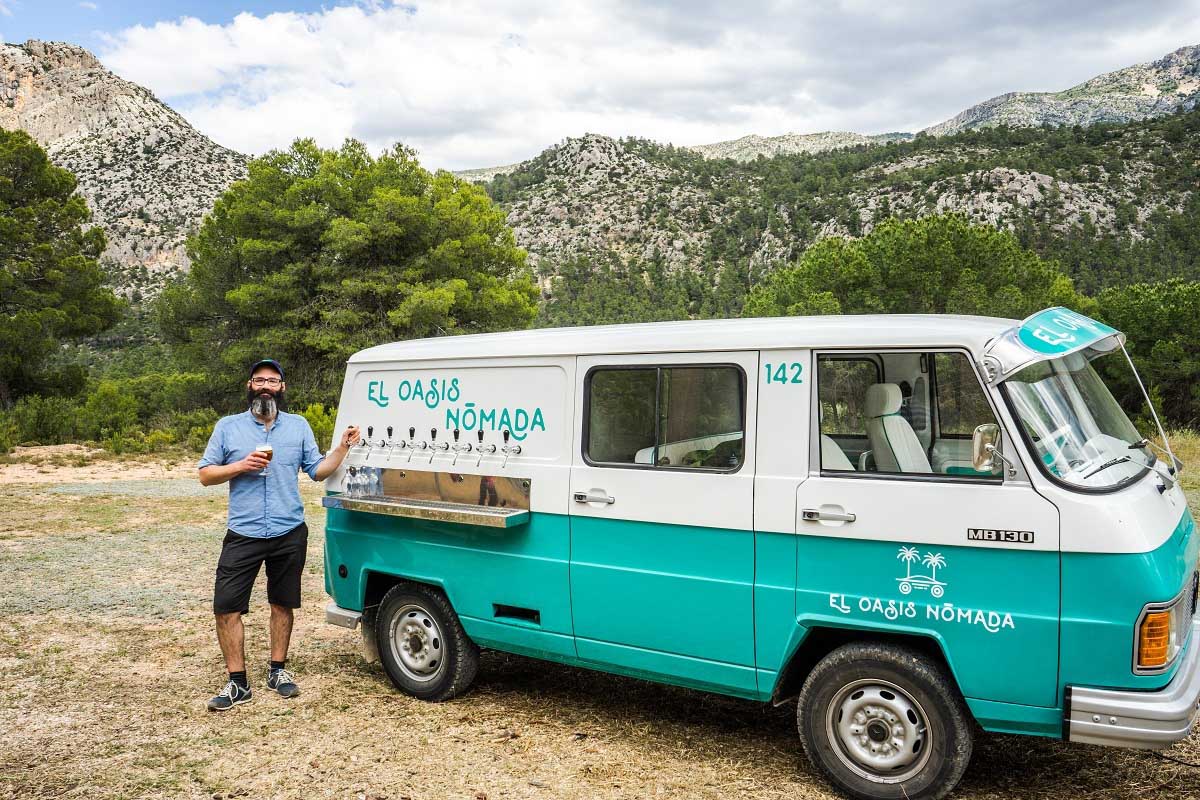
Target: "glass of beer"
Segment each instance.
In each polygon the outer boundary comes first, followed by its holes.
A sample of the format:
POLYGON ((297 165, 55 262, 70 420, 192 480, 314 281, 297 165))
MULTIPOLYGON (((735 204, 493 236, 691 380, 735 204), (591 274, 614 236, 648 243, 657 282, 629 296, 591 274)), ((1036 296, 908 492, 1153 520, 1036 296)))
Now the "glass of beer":
MULTIPOLYGON (((262 453, 267 457, 268 461, 272 458, 273 452, 272 444, 266 443, 258 445, 255 449, 256 451, 262 453)), ((268 476, 269 465, 260 471, 260 475, 264 477, 268 476)))

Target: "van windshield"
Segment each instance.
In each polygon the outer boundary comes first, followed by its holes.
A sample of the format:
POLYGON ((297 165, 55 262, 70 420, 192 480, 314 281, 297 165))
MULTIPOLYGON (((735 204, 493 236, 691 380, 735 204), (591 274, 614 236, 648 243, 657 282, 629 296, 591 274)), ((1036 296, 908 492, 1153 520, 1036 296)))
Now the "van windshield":
POLYGON ((1069 486, 1083 489, 1111 490, 1137 480, 1156 459, 1105 383, 1081 352, 1064 357, 1032 364, 1016 373, 1003 384, 1014 411, 1045 471, 1069 486))

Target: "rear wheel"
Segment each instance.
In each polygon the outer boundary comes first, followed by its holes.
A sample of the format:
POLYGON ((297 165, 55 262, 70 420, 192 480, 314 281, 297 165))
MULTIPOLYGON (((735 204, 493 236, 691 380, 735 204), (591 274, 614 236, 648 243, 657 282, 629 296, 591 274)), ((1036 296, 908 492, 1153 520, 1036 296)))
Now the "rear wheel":
POLYGON ((938 800, 949 794, 959 782, 970 759, 973 743, 971 719, 959 692, 940 664, 917 650, 902 646, 878 643, 855 643, 838 648, 821 661, 808 677, 801 692, 797 710, 797 723, 802 743, 811 761, 834 785, 851 796, 865 800, 938 800))
POLYGON ((420 699, 432 701, 447 700, 467 690, 478 670, 479 648, 467 636, 447 598, 441 591, 419 584, 398 584, 384 596, 376 615, 375 630, 380 659, 389 677, 398 689, 420 699))

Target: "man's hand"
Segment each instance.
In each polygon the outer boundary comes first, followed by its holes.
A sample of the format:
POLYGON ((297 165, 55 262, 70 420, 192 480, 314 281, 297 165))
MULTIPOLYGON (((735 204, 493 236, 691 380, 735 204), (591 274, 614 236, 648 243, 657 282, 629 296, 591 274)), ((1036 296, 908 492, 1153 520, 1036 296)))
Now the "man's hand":
POLYGON ((265 453, 258 451, 251 451, 246 457, 237 462, 242 473, 257 471, 263 469, 268 465, 270 460, 265 453))
POLYGON ((350 425, 343 432, 336 446, 331 449, 312 474, 313 479, 318 481, 325 480, 339 468, 351 448, 361 440, 358 426, 350 425))
POLYGON ((265 453, 257 451, 253 451, 244 458, 225 465, 210 464, 199 469, 199 478, 202 485, 211 486, 227 482, 240 475, 260 470, 268 466, 269 460, 265 453))
POLYGON ((345 430, 342 435, 339 446, 343 448, 348 448, 353 446, 360 441, 360 434, 358 426, 350 425, 345 430))

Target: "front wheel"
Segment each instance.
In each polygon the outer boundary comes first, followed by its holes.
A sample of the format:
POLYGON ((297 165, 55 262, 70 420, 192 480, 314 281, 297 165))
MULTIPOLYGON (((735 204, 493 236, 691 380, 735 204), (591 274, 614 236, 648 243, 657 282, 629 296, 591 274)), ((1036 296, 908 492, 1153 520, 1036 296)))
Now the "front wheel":
POLYGON ((398 584, 385 595, 376 613, 375 628, 378 651, 386 673, 398 689, 419 699, 434 701, 448 700, 466 690, 476 675, 479 659, 479 647, 467 636, 446 596, 438 590, 419 584, 398 584))
POLYGON ((863 800, 939 800, 953 791, 967 767, 974 743, 970 717, 958 690, 939 663, 913 648, 879 643, 854 643, 838 648, 823 659, 807 677, 796 708, 798 729, 806 754, 828 780, 848 795, 863 800))

